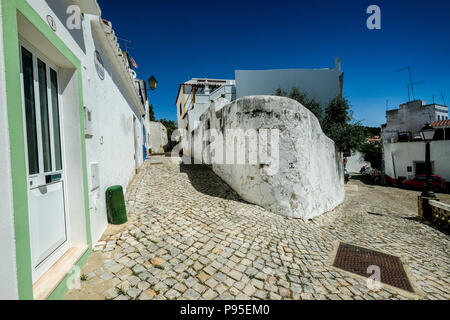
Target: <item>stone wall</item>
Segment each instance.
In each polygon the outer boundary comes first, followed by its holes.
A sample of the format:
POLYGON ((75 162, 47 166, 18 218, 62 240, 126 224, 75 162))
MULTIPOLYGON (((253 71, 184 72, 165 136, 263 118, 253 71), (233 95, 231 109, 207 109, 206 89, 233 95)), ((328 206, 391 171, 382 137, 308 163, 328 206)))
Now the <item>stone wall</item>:
MULTIPOLYGON (((279 129, 279 147, 275 148, 275 140, 269 138, 268 149, 272 150, 267 160, 258 155, 258 163, 250 163, 248 152, 244 164, 222 164, 226 161, 213 161, 212 165, 214 172, 233 188, 244 200, 261 206, 268 210, 284 216, 308 219, 322 214, 334 208, 345 200, 342 155, 336 151, 334 142, 324 134, 316 117, 299 103, 288 98, 272 96, 250 96, 236 100, 216 112, 213 105, 202 115, 196 135, 207 136, 207 128, 215 129, 224 136, 225 145, 228 149, 224 150, 222 159, 226 159, 233 150, 226 141, 230 129, 252 130, 262 135, 263 129, 279 129)), ((216 151, 203 153, 204 163, 210 154, 216 155, 216 151)), ((237 140, 236 146, 246 146, 245 139, 237 140)), ((214 143, 209 147, 214 150, 214 143)))
POLYGON ((441 202, 436 198, 430 198, 419 195, 418 198, 418 215, 420 219, 424 219, 430 221, 430 222, 448 232, 450 229, 450 204, 445 203, 441 202))

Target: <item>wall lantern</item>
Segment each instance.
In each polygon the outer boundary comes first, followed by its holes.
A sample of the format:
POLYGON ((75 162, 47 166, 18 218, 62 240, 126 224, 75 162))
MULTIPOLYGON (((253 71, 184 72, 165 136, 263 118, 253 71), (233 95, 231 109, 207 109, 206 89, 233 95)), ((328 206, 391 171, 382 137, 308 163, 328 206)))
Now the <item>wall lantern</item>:
POLYGON ((149 84, 150 88, 152 91, 156 89, 158 83, 155 77, 152 75, 148 81, 149 81, 149 84))
POLYGON ((433 138, 435 129, 432 127, 427 123, 421 130, 420 132, 421 136, 424 141, 431 141, 433 138))

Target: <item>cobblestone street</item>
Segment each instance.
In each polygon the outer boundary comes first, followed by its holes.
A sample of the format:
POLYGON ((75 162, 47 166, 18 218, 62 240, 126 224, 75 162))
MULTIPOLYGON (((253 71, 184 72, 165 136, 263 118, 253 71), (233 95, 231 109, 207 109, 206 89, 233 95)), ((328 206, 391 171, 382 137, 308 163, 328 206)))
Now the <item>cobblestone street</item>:
MULTIPOLYGON (((315 219, 307 221, 282 217, 245 202, 207 168, 200 166, 189 166, 173 163, 169 157, 153 156, 146 162, 129 187, 126 198, 129 222, 122 226, 110 226, 81 271, 81 289, 69 290, 64 299, 309 299, 450 299, 450 238, 440 231, 417 220, 417 196, 420 192, 384 187, 367 185, 353 178, 346 187, 346 200, 340 207, 315 219), (379 290, 369 290, 365 280, 331 266, 332 255, 338 241, 388 253, 400 257, 420 289, 419 295, 410 295, 390 287, 383 287, 379 290)), ((449 195, 439 195, 440 200, 450 203, 449 195)))

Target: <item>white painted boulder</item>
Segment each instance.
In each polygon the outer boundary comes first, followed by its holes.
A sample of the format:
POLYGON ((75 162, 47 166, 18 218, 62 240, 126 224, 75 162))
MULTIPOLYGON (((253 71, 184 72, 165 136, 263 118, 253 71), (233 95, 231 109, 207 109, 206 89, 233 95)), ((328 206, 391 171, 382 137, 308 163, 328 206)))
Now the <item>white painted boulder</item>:
MULTIPOLYGON (((258 135, 266 136, 263 129, 279 129, 279 143, 276 149, 275 140, 270 139, 266 149, 272 150, 267 159, 259 155, 257 163, 250 163, 247 152, 245 164, 224 164, 216 158, 212 165, 214 172, 241 196, 246 201, 259 205, 272 212, 289 217, 309 219, 331 210, 343 202, 345 195, 344 186, 343 161, 341 153, 337 152, 333 141, 324 134, 316 117, 307 109, 299 103, 289 98, 273 96, 247 96, 226 105, 217 112, 213 105, 201 117, 196 136, 201 131, 205 137, 208 128, 215 129, 224 136, 224 161, 230 153, 231 140, 225 140, 231 136, 229 129, 240 129, 247 130, 247 136, 251 136, 252 129, 258 135)), ((237 147, 249 146, 245 139, 235 139, 237 147)), ((259 137, 259 152, 264 144, 259 137)), ((202 155, 205 162, 207 154, 212 154, 207 152, 202 155)))

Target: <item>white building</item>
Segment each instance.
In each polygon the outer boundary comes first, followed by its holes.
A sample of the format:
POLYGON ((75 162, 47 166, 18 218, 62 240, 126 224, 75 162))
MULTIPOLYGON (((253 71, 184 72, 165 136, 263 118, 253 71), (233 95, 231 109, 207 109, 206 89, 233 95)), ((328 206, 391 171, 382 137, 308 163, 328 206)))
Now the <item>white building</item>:
POLYGON ((394 142, 398 141, 420 139, 420 130, 424 127, 426 123, 430 123, 436 121, 448 119, 448 108, 449 107, 437 104, 427 104, 421 100, 417 100, 402 104, 396 109, 386 111, 386 124, 382 125, 382 130, 381 137, 384 142, 394 142))
MULTIPOLYGON (((411 142, 407 142, 387 143, 383 145, 384 149, 385 174, 394 179, 411 179, 418 175, 425 173, 425 143, 422 141, 415 141, 411 142)), ((431 141, 430 154, 432 173, 433 174, 439 175, 448 182, 450 181, 450 140, 443 140, 439 141, 431 141)))
POLYGON ((186 136, 182 137, 185 141, 185 147, 183 151, 185 155, 191 154, 191 144, 194 130, 196 129, 196 125, 199 121, 201 115, 206 112, 210 105, 214 103, 217 110, 236 98, 235 80, 214 79, 200 78, 194 78, 184 83, 180 84, 176 100, 178 129, 185 129, 186 136))
POLYGON ((337 96, 343 94, 343 84, 344 74, 341 68, 341 62, 340 58, 336 58, 334 62, 334 68, 312 69, 285 69, 263 70, 235 70, 236 90, 236 94, 237 98, 255 95, 274 95, 276 90, 280 88, 288 92, 296 86, 299 90, 308 94, 308 98, 313 98, 322 104, 325 109, 329 102, 337 96))
POLYGON ((164 153, 168 144, 168 139, 167 130, 165 126, 161 123, 152 121, 149 125, 149 148, 151 149, 151 153, 164 153))
MULTIPOLYGON (((394 141, 387 140, 383 142, 385 174, 394 179, 411 179, 418 175, 425 173, 425 144, 422 140, 418 140, 407 142, 400 142, 393 139, 394 141)), ((448 182, 450 182, 450 120, 439 120, 431 123, 430 125, 435 128, 435 132, 433 140, 430 144, 430 155, 432 174, 439 175, 448 182)))
POLYGON ((0 268, 0 299, 38 299, 62 297, 67 288, 63 280, 74 265, 82 266, 90 253, 92 246, 101 236, 107 226, 105 195, 106 188, 113 185, 123 185, 124 191, 143 160, 142 116, 145 110, 134 83, 136 75, 124 57, 110 23, 100 18, 101 12, 96 0, 69 0, 53 1, 31 0, 1 0, 0 5, 0 153, 0 268))

